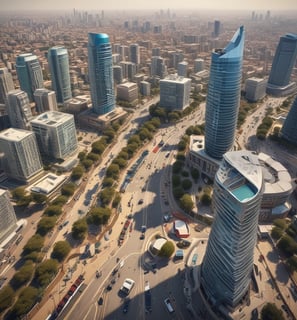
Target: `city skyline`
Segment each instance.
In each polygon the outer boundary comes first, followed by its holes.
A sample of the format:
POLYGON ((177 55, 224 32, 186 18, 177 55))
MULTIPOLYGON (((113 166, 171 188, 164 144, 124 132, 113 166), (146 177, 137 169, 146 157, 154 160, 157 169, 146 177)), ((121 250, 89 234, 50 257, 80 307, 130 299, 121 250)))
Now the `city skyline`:
POLYGON ((122 4, 115 2, 108 2, 100 3, 100 9, 98 6, 98 2, 94 0, 87 0, 83 2, 78 1, 74 1, 70 3, 62 3, 57 0, 53 0, 50 2, 37 2, 34 0, 29 0, 25 1, 17 0, 10 2, 0 0, 1 9, 4 11, 17 10, 19 11, 24 10, 28 11, 29 7, 30 11, 39 10, 58 10, 70 10, 74 8, 80 10, 95 10, 99 11, 104 10, 168 10, 166 9, 175 10, 191 9, 212 10, 247 10, 251 11, 258 10, 289 10, 296 9, 296 4, 295 0, 287 0, 281 1, 275 0, 271 1, 267 0, 259 1, 254 0, 247 2, 235 3, 231 0, 227 0, 223 2, 218 0, 204 1, 187 0, 181 3, 177 2, 173 3, 168 0, 163 1, 161 5, 158 0, 153 0, 149 2, 144 2, 140 5, 136 0, 130 0, 126 1, 122 4))

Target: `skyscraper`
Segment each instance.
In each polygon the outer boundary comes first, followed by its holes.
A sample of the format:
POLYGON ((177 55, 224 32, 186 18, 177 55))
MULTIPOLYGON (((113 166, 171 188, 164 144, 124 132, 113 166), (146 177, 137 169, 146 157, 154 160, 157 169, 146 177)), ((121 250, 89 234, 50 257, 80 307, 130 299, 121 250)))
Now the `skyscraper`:
POLYGON ((46 111, 56 111, 57 109, 57 104, 55 91, 51 91, 47 89, 43 88, 44 89, 37 89, 34 93, 34 98, 36 105, 36 112, 40 114, 46 111))
POLYGON ((69 62, 68 53, 67 49, 61 46, 56 46, 49 49, 48 54, 48 59, 51 75, 52 83, 52 87, 56 94, 57 102, 63 104, 67 100, 72 99, 71 86, 69 70, 69 62))
POLYGON ((216 159, 221 159, 224 153, 228 151, 232 148, 234 141, 240 99, 241 79, 243 54, 244 40, 244 29, 242 25, 236 32, 227 46, 223 49, 216 49, 212 52, 212 56, 206 106, 205 127, 205 150, 208 155, 216 159))
POLYGON ((296 61, 297 53, 297 34, 286 34, 280 38, 273 61, 268 81, 267 89, 267 93, 277 96, 286 95, 292 93, 295 88, 295 83, 290 83, 291 73, 296 61))
POLYGON ((2 242, 7 237, 16 229, 17 225, 17 221, 14 209, 10 201, 9 192, 6 190, 0 189, 0 242, 2 242))
POLYGON ((297 95, 287 116, 285 121, 281 130, 281 136, 285 139, 294 144, 297 145, 297 132, 296 128, 297 118, 297 95))
POLYGON ((60 159, 64 159, 72 155, 76 152, 77 148, 76 127, 75 129, 74 117, 73 115, 55 111, 50 111, 42 114, 37 117, 31 121, 32 130, 36 135, 37 140, 41 153, 51 158, 60 159))
POLYGON ((31 129, 30 128, 30 120, 33 118, 28 97, 27 93, 21 90, 17 89, 9 92, 7 99, 6 108, 7 113, 12 127, 27 130, 31 129))
POLYGON ((35 90, 39 88, 44 88, 42 70, 36 55, 29 53, 25 53, 27 54, 22 54, 17 57, 16 62, 16 69, 21 89, 27 93, 30 101, 34 101, 34 97, 33 95, 35 90))
POLYGON ((0 132, 0 150, 4 151, 4 156, 2 161, 5 173, 11 178, 23 181, 27 181, 31 178, 37 174, 42 171, 42 164, 39 151, 37 145, 35 134, 33 132, 25 130, 11 128, 4 131, 0 132))
POLYGON ((88 33, 88 69, 90 82, 91 96, 93 107, 93 111, 97 114, 102 115, 107 113, 111 111, 115 108, 115 99, 113 75, 112 62, 112 53, 111 46, 108 35, 106 34, 88 33))
POLYGON ((130 61, 136 64, 136 65, 140 64, 140 52, 139 45, 137 44, 131 44, 130 47, 130 61))
POLYGON ((214 23, 214 30, 213 35, 214 37, 218 37, 220 33, 221 22, 219 20, 215 20, 214 23))
POLYGON ((11 73, 8 72, 7 68, 0 68, 0 104, 5 104, 5 101, 7 97, 9 91, 14 90, 15 88, 12 77, 11 73))
POLYGON ((258 156, 249 151, 243 150, 225 153, 221 164, 216 174, 215 178, 213 198, 213 206, 215 219, 213 223, 201 269, 201 287, 208 302, 212 305, 213 309, 218 308, 222 305, 227 305, 235 308, 238 304, 248 292, 252 275, 254 252, 254 248, 256 244, 258 220, 259 213, 263 190, 262 173, 262 167, 259 165, 258 156))

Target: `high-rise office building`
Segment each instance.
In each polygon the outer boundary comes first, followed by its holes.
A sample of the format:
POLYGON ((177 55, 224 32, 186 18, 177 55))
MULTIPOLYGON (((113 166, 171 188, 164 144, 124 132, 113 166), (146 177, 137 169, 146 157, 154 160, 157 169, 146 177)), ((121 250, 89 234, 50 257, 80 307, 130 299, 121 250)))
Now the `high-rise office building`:
POLYGON ((0 133, 0 150, 4 151, 4 155, 2 161, 3 168, 8 177, 19 180, 23 181, 27 181, 34 176, 39 173, 43 170, 40 156, 35 135, 32 131, 10 128, 0 133))
POLYGON ((190 99, 191 83, 191 79, 183 77, 180 77, 176 75, 170 75, 164 79, 160 80, 160 106, 170 110, 182 110, 189 105, 190 99))
POLYGON ((219 20, 215 20, 214 23, 214 28, 213 35, 214 37, 218 37, 220 34, 221 22, 219 20))
POLYGON ((117 85, 118 84, 122 83, 123 79, 123 71, 121 66, 120 65, 116 65, 114 66, 113 67, 113 73, 114 81, 117 85))
POLYGON ((68 100, 72 98, 71 87, 69 68, 69 62, 68 53, 67 49, 61 46, 56 46, 49 49, 48 54, 48 59, 51 75, 52 83, 52 87, 56 94, 57 102, 61 104, 68 100))
POLYGON ((240 98, 242 67, 244 40, 244 29, 242 25, 236 32, 227 46, 223 49, 215 49, 212 53, 210 72, 210 77, 208 85, 208 90, 206 106, 205 125, 205 150, 208 155, 216 159, 221 159, 224 153, 228 151, 232 148, 234 142, 240 98))
POLYGON ((262 171, 257 155, 250 151, 243 150, 241 151, 234 151, 225 153, 221 164, 216 174, 215 179, 213 195, 213 207, 215 219, 213 223, 201 269, 200 280, 200 284, 206 299, 211 305, 213 310, 219 309, 221 305, 236 307, 248 292, 251 281, 254 257, 254 249, 256 244, 259 213, 263 190, 262 171))
POLYGON ((8 237, 17 227, 17 220, 14 209, 10 201, 9 192, 6 190, 0 189, 0 243, 8 237))
POLYGON ((28 97, 27 93, 21 90, 17 89, 9 92, 8 95, 6 105, 6 110, 9 117, 10 123, 13 128, 17 128, 26 130, 30 130, 30 122, 33 118, 28 97))
POLYGON ((292 144, 297 145, 297 132, 296 128, 297 118, 297 95, 294 101, 288 114, 281 130, 281 136, 285 139, 292 143, 292 144))
POLYGON ((267 79, 260 78, 254 77, 250 77, 252 78, 248 78, 245 82, 245 92, 246 92, 245 96, 248 101, 255 102, 265 97, 266 93, 267 79))
POLYGON ((36 112, 40 114, 46 111, 56 111, 57 109, 57 104, 55 91, 51 91, 47 89, 37 89, 34 93, 34 98, 36 105, 36 112))
POLYGON ((194 72, 196 73, 204 70, 205 68, 205 64, 203 59, 197 58, 199 59, 195 59, 194 64, 194 72))
POLYGON ((267 93, 272 95, 279 96, 290 94, 295 90, 296 84, 293 82, 290 83, 291 74, 294 66, 296 62, 297 52, 297 34, 286 34, 280 38, 273 61, 268 81, 267 88, 267 93))
POLYGON ((0 104, 5 104, 8 93, 10 91, 14 90, 15 88, 12 77, 12 76, 10 72, 9 73, 7 68, 0 68, 0 104))
POLYGON ((153 56, 151 60, 151 75, 152 77, 156 77, 156 76, 162 79, 163 78, 166 76, 167 72, 167 68, 166 66, 163 58, 159 56, 153 56))
POLYGON ((38 116, 33 120, 31 122, 32 129, 36 136, 37 140, 41 153, 51 158, 58 159, 64 159, 74 154, 77 150, 77 146, 76 130, 73 115, 60 112, 56 111, 48 111, 38 116))
POLYGON ((88 33, 88 69, 90 82, 91 96, 93 107, 94 113, 101 115, 105 114, 111 111, 115 108, 115 97, 113 76, 112 61, 112 53, 111 46, 108 35, 106 34, 88 33))
POLYGON ((42 70, 39 62, 36 55, 29 53, 19 55, 16 59, 16 69, 21 89, 27 93, 30 101, 34 101, 34 93, 36 89, 44 87, 42 70))
POLYGON ((178 64, 177 72, 178 76, 185 77, 187 77, 187 73, 188 63, 189 62, 183 61, 179 63, 178 64))
POLYGON ((135 75, 136 75, 137 69, 135 64, 131 62, 122 61, 120 64, 123 73, 123 77, 130 80, 131 81, 133 80, 135 75))
POLYGON ((140 49, 138 44, 131 44, 130 47, 130 61, 137 65, 140 64, 140 49))

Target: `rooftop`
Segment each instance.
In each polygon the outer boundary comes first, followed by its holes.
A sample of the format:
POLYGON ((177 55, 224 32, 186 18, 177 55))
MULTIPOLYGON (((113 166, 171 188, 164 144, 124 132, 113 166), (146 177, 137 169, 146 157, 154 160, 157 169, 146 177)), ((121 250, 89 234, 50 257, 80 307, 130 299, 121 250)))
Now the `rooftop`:
POLYGON ((2 139, 10 141, 19 141, 28 136, 34 134, 30 131, 20 129, 12 128, 7 129, 7 130, 0 132, 0 139, 2 139))

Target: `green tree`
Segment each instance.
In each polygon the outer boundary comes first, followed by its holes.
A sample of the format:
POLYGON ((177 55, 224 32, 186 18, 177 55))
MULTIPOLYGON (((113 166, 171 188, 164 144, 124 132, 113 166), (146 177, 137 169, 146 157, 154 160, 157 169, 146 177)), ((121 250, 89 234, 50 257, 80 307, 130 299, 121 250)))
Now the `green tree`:
POLYGON ((55 243, 51 257, 54 259, 59 260, 57 261, 62 262, 67 256, 70 252, 71 251, 71 247, 68 241, 59 241, 55 243))
POLYGON ((104 151, 106 147, 106 144, 99 141, 95 142, 92 145, 91 153, 92 151, 93 153, 101 155, 104 151))
POLYGON ((111 143, 113 140, 115 136, 115 131, 111 128, 107 129, 106 129, 103 134, 107 137, 107 143, 111 143))
MULTIPOLYGON (((84 168, 80 165, 79 165, 72 169, 71 179, 75 181, 81 179, 84 173, 84 168)), ((82 161, 84 161, 83 159, 82 161)))
POLYGON ((166 241, 161 248, 158 254, 161 257, 170 258, 174 252, 175 251, 175 247, 172 241, 166 241))
POLYGON ((82 152, 84 151, 80 152, 79 151, 78 158, 80 161, 84 160, 86 156, 86 152, 82 152))
POLYGON ((26 194, 25 187, 18 187, 12 190, 12 195, 13 199, 17 201, 22 200, 25 196, 26 194))
POLYGON ((87 158, 88 159, 85 159, 81 162, 83 166, 85 169, 86 170, 88 171, 92 166, 93 165, 93 161, 91 159, 87 158))
POLYGON ((9 308, 12 304, 13 303, 15 294, 14 291, 10 285, 5 285, 0 291, 0 313, 2 313, 5 309, 9 308))
POLYGON ((41 193, 31 192, 31 197, 32 201, 38 204, 42 204, 47 202, 47 197, 46 195, 41 193))
POLYGON ((293 256, 291 256, 287 261, 287 263, 290 269, 294 272, 296 272, 297 270, 297 256, 295 255, 293 256))
POLYGON ((49 284, 57 273, 58 271, 58 264, 57 260, 53 259, 49 259, 42 262, 42 263, 37 266, 35 273, 35 278, 37 282, 40 286, 44 288, 45 287, 49 284))
POLYGON ((192 188, 192 181, 189 179, 184 179, 182 182, 182 186, 184 190, 188 190, 192 188))
POLYGON ((83 241, 86 236, 88 228, 88 226, 85 218, 82 218, 73 223, 72 228, 72 237, 76 240, 78 240, 83 241))
POLYGON ((188 194, 184 194, 180 199, 180 205, 182 209, 189 213, 193 209, 194 205, 194 204, 190 195, 188 194))
POLYGON ((10 313, 11 314, 11 318, 15 319, 19 319, 29 312, 29 311, 33 306, 37 300, 39 294, 38 289, 35 288, 31 286, 27 287, 26 287, 21 290, 17 301, 16 302, 13 306, 10 313))
POLYGON ((76 185, 73 183, 68 183, 64 185, 63 186, 61 189, 61 194, 65 196, 69 197, 73 195, 76 188, 76 185))
POLYGON ((184 165, 184 162, 179 160, 178 160, 174 162, 172 169, 173 173, 180 173, 180 172, 182 169, 184 165))
POLYGON ((34 251, 40 252, 42 248, 44 243, 44 239, 41 235, 37 234, 35 234, 30 238, 26 244, 23 249, 23 252, 25 255, 30 253, 34 251))
POLYGON ((62 210, 61 206, 53 205, 48 206, 45 210, 44 213, 44 214, 48 216, 58 216, 62 214, 62 210))
POLYGON ((172 184, 173 188, 180 186, 181 182, 181 179, 179 175, 175 174, 173 174, 172 177, 172 184))
POLYGON ((121 194, 117 192, 114 197, 114 198, 112 202, 112 206, 113 208, 117 208, 121 201, 121 194))
POLYGON ((176 199, 180 199, 185 193, 182 187, 181 186, 177 186, 179 187, 173 188, 173 194, 175 198, 176 199))
POLYGON ((110 208, 95 207, 97 208, 91 208, 88 218, 88 222, 98 226, 107 224, 109 219, 111 215, 111 211, 110 208))
POLYGON ((272 228, 271 233, 272 238, 276 240, 280 239, 284 231, 280 228, 275 226, 275 227, 272 228))
POLYGON ((192 178, 196 181, 199 179, 200 175, 199 170, 195 168, 191 168, 191 174, 192 178))
POLYGON ((11 281, 12 286, 17 289, 24 285, 30 281, 34 273, 35 267, 34 269, 34 265, 32 261, 29 260, 24 263, 24 264, 14 275, 11 281))
POLYGON ((97 162, 100 158, 100 156, 98 154, 91 152, 87 155, 87 159, 94 161, 92 162, 97 162))
POLYGON ((39 222, 38 221, 37 228, 37 233, 41 235, 42 236, 44 236, 50 231, 54 228, 57 220, 57 217, 55 216, 43 216, 39 222))
POLYGON ((121 169, 125 168, 127 164, 127 160, 123 158, 117 157, 112 161, 112 164, 114 164, 118 165, 120 169, 121 169))
POLYGON ((103 179, 102 186, 103 188, 110 187, 112 187, 115 181, 112 177, 106 177, 103 179))
POLYGON ((119 165, 117 164, 112 164, 107 168, 106 172, 106 176, 109 177, 114 178, 112 179, 117 180, 119 175, 120 170, 119 169, 119 165))
POLYGON ((274 303, 268 303, 262 308, 261 313, 261 320, 285 320, 284 315, 283 317, 283 312, 279 309, 277 307, 274 303))
POLYGON ((60 195, 51 202, 51 205, 63 207, 62 206, 67 203, 68 199, 68 197, 61 195, 60 195))
POLYGON ((109 187, 110 188, 104 188, 100 193, 100 199, 102 206, 106 206, 109 205, 113 198, 115 192, 114 189, 109 187))
POLYGON ((178 150, 181 151, 185 151, 187 146, 187 142, 185 140, 181 140, 178 144, 178 150))
POLYGON ((288 235, 286 234, 281 237, 277 244, 278 248, 284 252, 289 257, 297 253, 297 243, 288 235))
POLYGON ((283 230, 285 230, 287 226, 286 220, 284 219, 275 219, 273 222, 274 225, 283 230))
POLYGON ((210 205, 212 201, 212 199, 211 195, 207 193, 203 193, 200 199, 202 204, 208 206, 206 205, 210 205))

